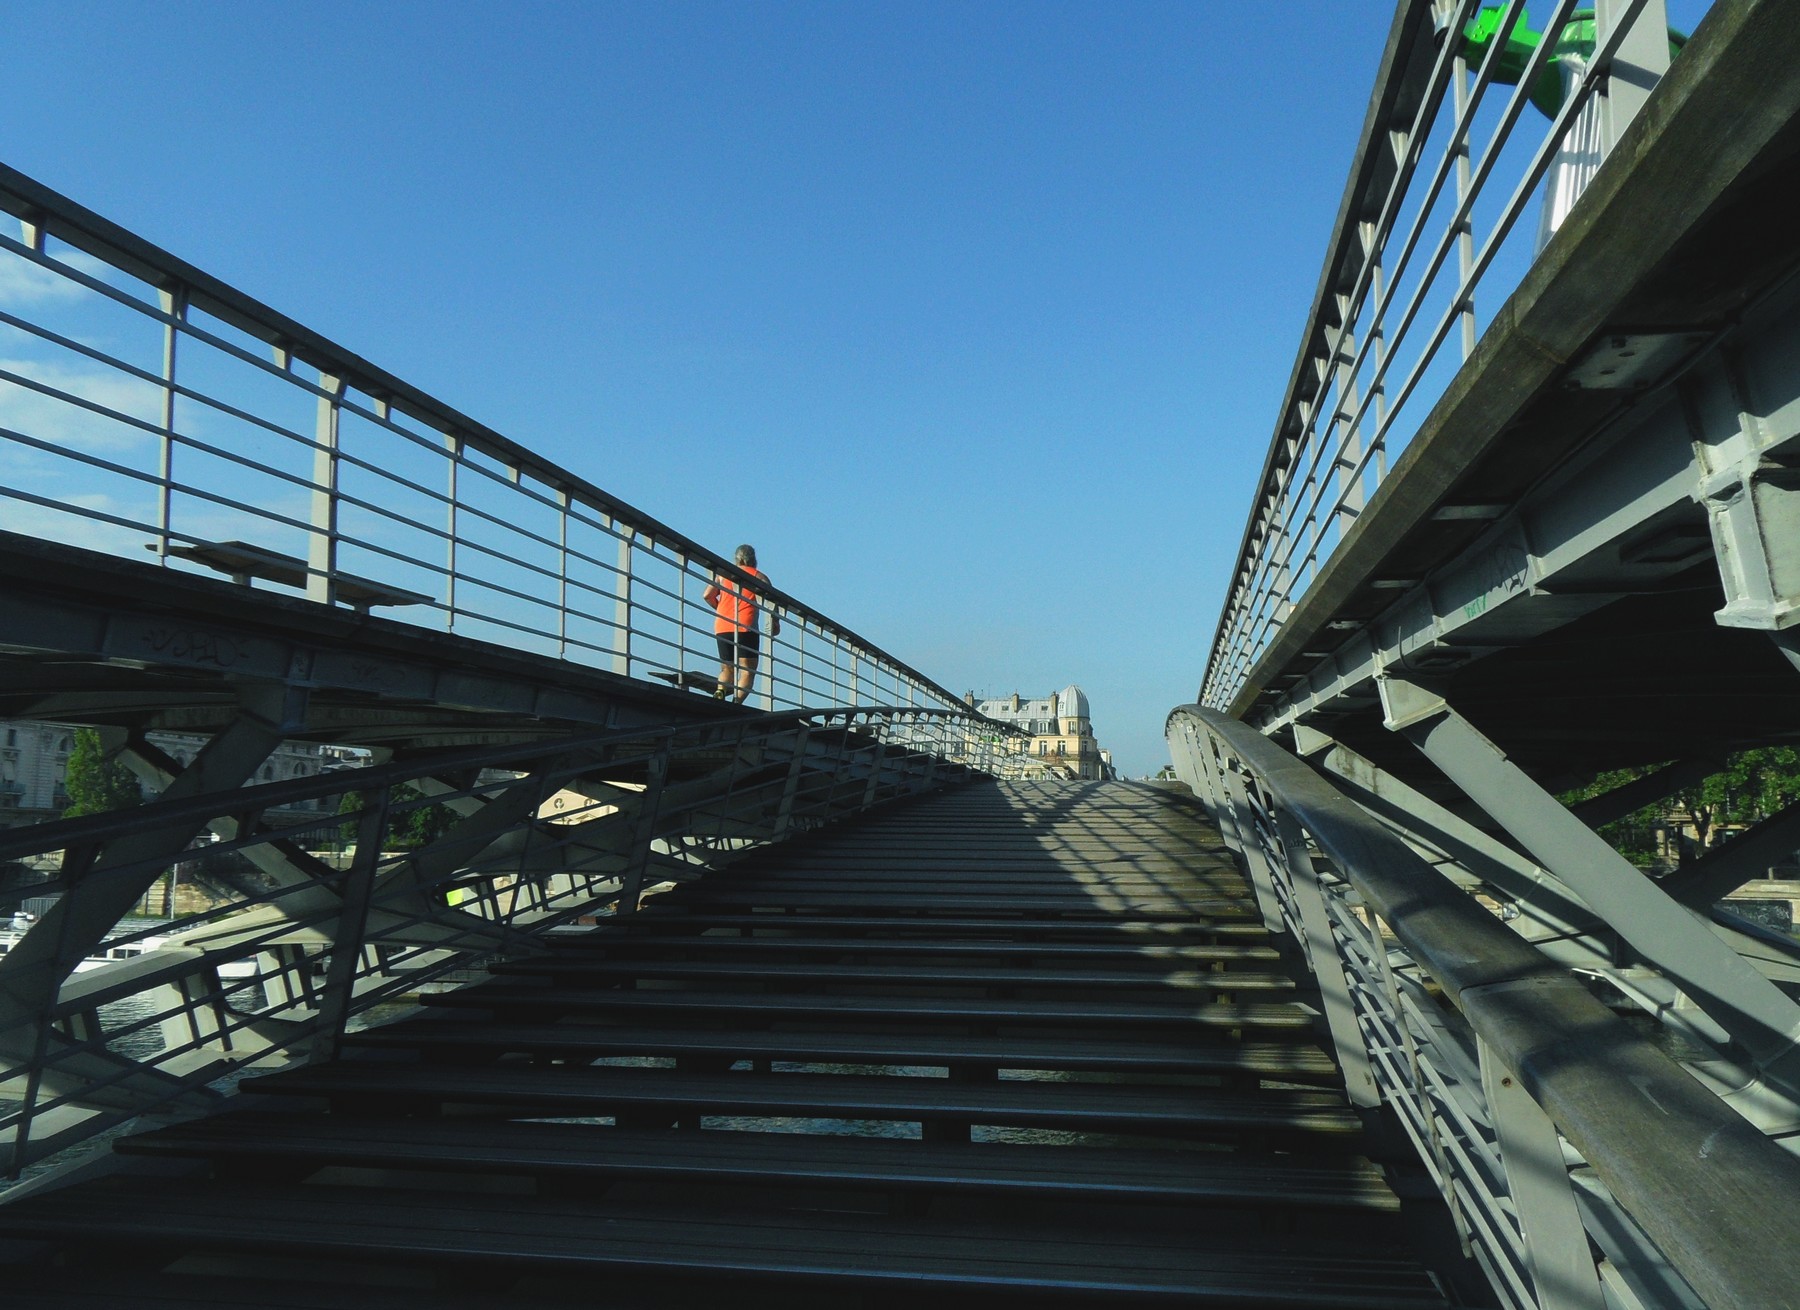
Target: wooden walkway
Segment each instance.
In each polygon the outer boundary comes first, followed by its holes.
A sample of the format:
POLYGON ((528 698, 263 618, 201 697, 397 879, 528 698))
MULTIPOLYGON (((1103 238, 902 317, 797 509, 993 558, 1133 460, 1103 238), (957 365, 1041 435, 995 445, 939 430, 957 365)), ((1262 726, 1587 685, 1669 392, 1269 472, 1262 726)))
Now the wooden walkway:
POLYGON ((1058 1304, 1404 1308, 1446 1304, 1407 1248, 1396 1198, 1367 1158, 1307 997, 1255 913, 1246 885, 1191 801, 1135 784, 981 785, 909 804, 763 853, 494 972, 489 982, 434 997, 423 1017, 355 1035, 339 1061, 245 1080, 242 1109, 117 1141, 133 1168, 0 1207, 0 1238, 36 1246, 40 1258, 8 1269, 8 1307, 407 1307, 867 1307, 1058 1304))

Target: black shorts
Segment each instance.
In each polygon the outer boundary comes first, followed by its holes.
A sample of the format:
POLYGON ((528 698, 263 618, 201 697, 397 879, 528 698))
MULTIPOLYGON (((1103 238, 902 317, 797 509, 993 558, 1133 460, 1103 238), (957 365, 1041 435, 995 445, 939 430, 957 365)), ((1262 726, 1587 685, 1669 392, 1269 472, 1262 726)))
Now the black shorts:
POLYGON ((716 633, 721 663, 728 664, 741 660, 755 661, 759 655, 759 632, 751 631, 716 633))

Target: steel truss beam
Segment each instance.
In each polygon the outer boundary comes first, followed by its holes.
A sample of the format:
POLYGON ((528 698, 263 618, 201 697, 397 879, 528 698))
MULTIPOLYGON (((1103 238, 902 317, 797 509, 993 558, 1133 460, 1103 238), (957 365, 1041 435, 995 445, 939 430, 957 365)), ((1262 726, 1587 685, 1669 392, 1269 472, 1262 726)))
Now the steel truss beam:
POLYGON ((1699 1305, 1755 1310, 1785 1301, 1792 1284, 1781 1216, 1800 1200, 1800 1169, 1792 1157, 1595 1000, 1584 985, 1505 927, 1324 778, 1260 734, 1215 712, 1189 705, 1172 712, 1168 731, 1177 771, 1240 838, 1279 827, 1284 809, 1301 831, 1290 846, 1313 845, 1342 879, 1319 879, 1319 860, 1271 868, 1279 884, 1311 875, 1330 905, 1334 940, 1383 1096, 1442 1190, 1474 1255, 1509 1305, 1578 1308, 1699 1305), (1249 780, 1232 789, 1224 784, 1231 771, 1249 780), (1234 815, 1236 795, 1254 800, 1234 815))
MULTIPOLYGON (((1343 791, 1451 881, 1469 891, 1486 891, 1519 914, 1508 926, 1564 967, 1603 979, 1647 1014, 1706 1050, 1729 1047, 1731 1034, 1702 1011, 1684 1003, 1680 987, 1657 971, 1622 959, 1612 930, 1552 873, 1490 834, 1483 832, 1348 748, 1308 729, 1300 730, 1303 752, 1332 776, 1343 791)), ((1750 1072, 1721 1058, 1688 1065, 1691 1073, 1765 1129, 1779 1132, 1791 1122, 1792 1110, 1784 1101, 1770 1106, 1734 1095, 1754 1079, 1750 1072)), ((1789 987, 1800 983, 1800 948, 1715 922, 1711 930, 1767 978, 1789 987)))
POLYGON ((1390 674, 1380 682, 1388 727, 1403 736, 1596 912, 1637 954, 1680 985, 1746 1053, 1759 1079, 1735 1093, 1770 1113, 1764 1097, 1771 1087, 1784 1104, 1788 1129, 1800 1128, 1800 1006, 1748 963, 1692 911, 1677 903, 1582 823, 1433 690, 1390 674))
POLYGON ((1794 803, 1735 837, 1728 845, 1711 849, 1703 857, 1665 877, 1660 884, 1666 893, 1680 903, 1700 910, 1731 894, 1747 882, 1766 877, 1771 866, 1788 862, 1800 847, 1800 802, 1794 803))
MULTIPOLYGON (((58 1033, 47 1020, 80 960, 93 953, 169 865, 205 828, 204 822, 187 821, 142 828, 95 847, 72 849, 65 854, 65 893, 0 962, 0 1058, 10 1066, 39 1068, 25 1100, 49 1095, 117 1109, 167 1102, 174 1072, 146 1070, 123 1057, 88 1048, 58 1033)), ((238 718, 203 747, 193 762, 169 783, 163 794, 167 801, 234 790, 250 779, 304 716, 305 693, 281 686, 254 685, 241 688, 238 718)), ((196 1069, 183 1071, 182 1079, 203 1082, 213 1060, 201 1059, 196 1069)), ((211 1099, 202 1090, 185 1096, 211 1099)))
MULTIPOLYGON (((1638 971, 1612 967, 1617 948, 1601 941, 1613 937, 1610 929, 1549 871, 1345 746, 1309 729, 1298 729, 1302 755, 1311 757, 1337 779, 1343 790, 1454 881, 1472 891, 1487 890, 1519 913, 1515 931, 1570 967, 1606 973, 1627 993, 1642 996, 1654 980, 1638 971)), ((1667 895, 1702 911, 1711 901, 1681 891, 1688 876, 1699 876, 1718 886, 1730 883, 1720 897, 1768 868, 1763 859, 1792 834, 1800 845, 1800 832, 1793 826, 1800 813, 1798 805, 1657 884, 1667 895)), ((1767 976, 1782 984, 1800 984, 1800 949, 1715 922, 1712 929, 1767 976)), ((1677 1021, 1716 1042, 1728 1040, 1723 1030, 1704 1022, 1697 1025, 1677 1021)), ((1645 1008, 1655 1013, 1675 1004, 1677 993, 1672 987, 1645 1008)), ((1586 807, 1576 806, 1570 812, 1588 823, 1586 807)), ((1666 770, 1656 775, 1668 781, 1683 775, 1666 770)))

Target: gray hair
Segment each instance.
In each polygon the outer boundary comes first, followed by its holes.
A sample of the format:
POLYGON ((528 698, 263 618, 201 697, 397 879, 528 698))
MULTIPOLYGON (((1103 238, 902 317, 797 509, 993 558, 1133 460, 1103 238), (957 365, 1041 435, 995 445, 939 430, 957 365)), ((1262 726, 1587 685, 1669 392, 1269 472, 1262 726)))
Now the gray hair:
POLYGON ((742 567, 755 567, 757 562, 756 553, 753 546, 747 543, 738 545, 734 554, 735 563, 742 567))

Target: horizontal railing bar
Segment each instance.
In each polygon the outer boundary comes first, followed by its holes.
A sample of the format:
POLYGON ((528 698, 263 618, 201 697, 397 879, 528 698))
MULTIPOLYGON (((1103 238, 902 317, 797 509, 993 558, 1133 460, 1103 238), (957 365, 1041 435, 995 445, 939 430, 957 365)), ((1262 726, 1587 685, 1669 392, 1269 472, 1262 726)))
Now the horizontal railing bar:
MULTIPOLYGON (((449 462, 447 467, 472 469, 505 490, 669 559, 685 572, 693 565, 752 586, 793 617, 810 610, 794 597, 752 580, 727 560, 590 483, 539 457, 288 319, 17 172, 0 165, 0 208, 20 215, 44 234, 166 293, 174 312, 112 285, 33 246, 0 237, 0 247, 50 274, 87 288, 186 340, 195 341, 298 389, 304 395, 361 418, 449 462), (270 361, 206 328, 191 315, 207 316, 273 349, 270 361), (296 359, 320 371, 321 381, 310 381, 294 370, 296 359), (421 425, 430 435, 412 430, 402 419, 421 425)), ((171 379, 95 353, 91 357, 166 394, 204 405, 304 446, 318 447, 317 441, 171 379)), ((860 649, 871 662, 899 665, 892 655, 822 615, 815 615, 821 629, 860 649)), ((496 518, 459 497, 439 500, 437 492, 407 478, 394 480, 479 522, 496 518)), ((959 699, 949 690, 914 674, 904 683, 949 706, 959 699)), ((353 441, 344 443, 331 457, 385 477, 385 470, 355 453, 353 441)), ((510 522, 506 528, 555 550, 562 544, 510 522)), ((446 609, 453 627, 458 618, 489 620, 458 605, 446 609)), ((158 427, 143 427, 164 439, 192 441, 158 427)), ((179 526, 163 524, 150 532, 166 540, 179 526)), ((454 533, 447 538, 458 550, 474 545, 454 533)))

